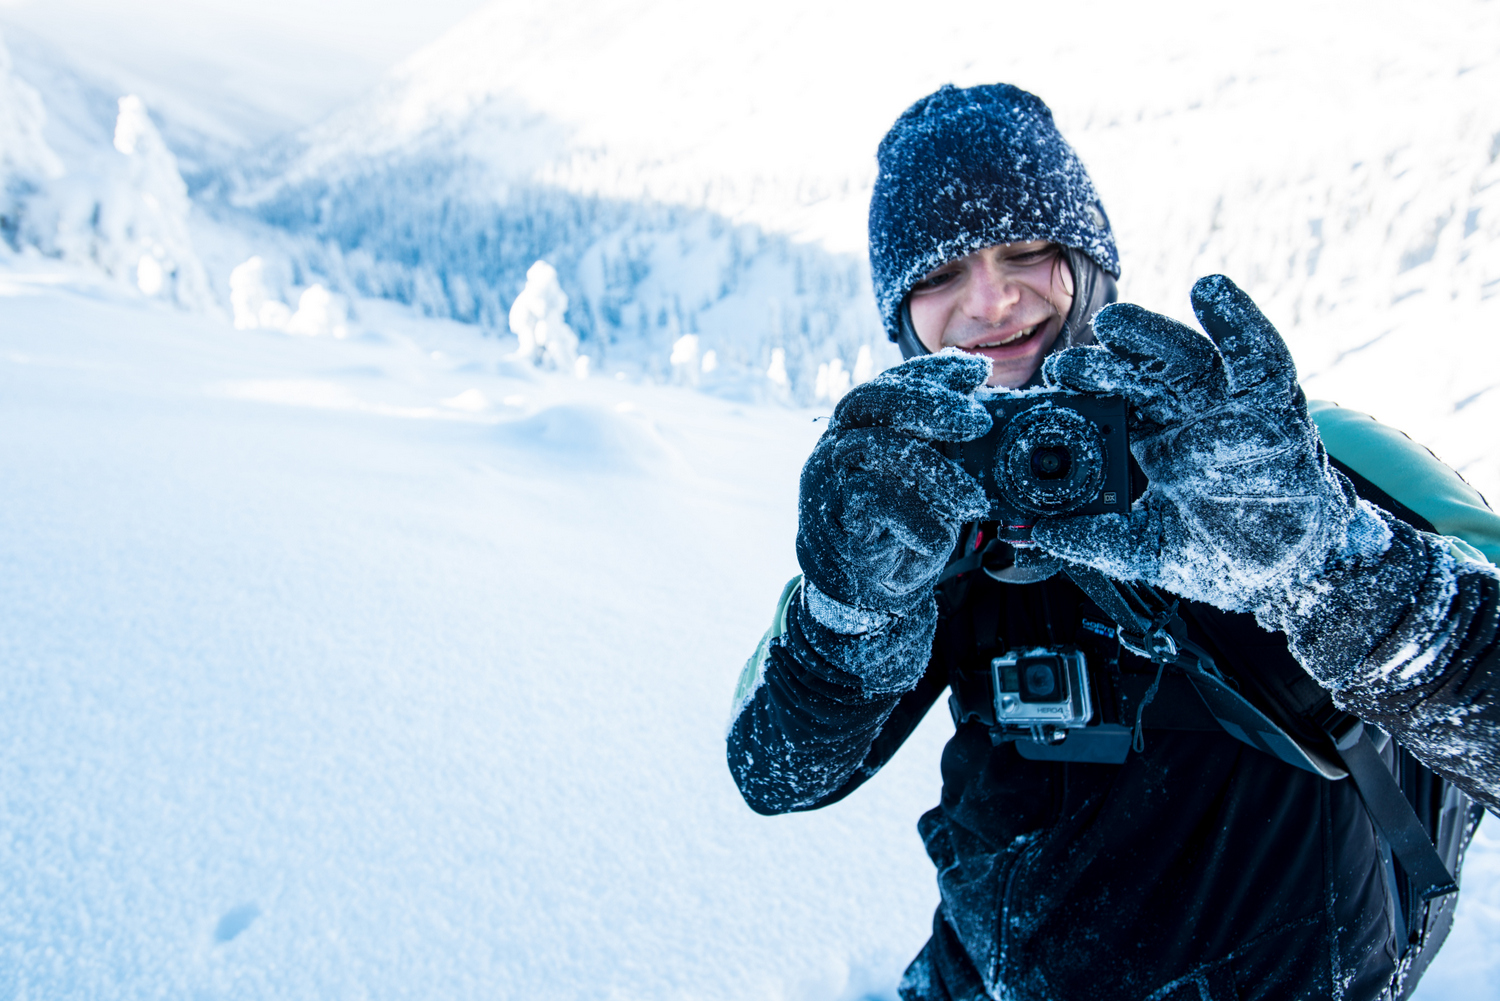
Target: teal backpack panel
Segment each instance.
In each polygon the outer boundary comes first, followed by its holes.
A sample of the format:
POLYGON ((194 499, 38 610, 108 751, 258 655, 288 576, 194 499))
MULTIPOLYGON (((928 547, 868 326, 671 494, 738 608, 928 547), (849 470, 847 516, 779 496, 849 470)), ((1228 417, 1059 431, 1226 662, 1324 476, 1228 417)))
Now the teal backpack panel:
POLYGON ((1368 415, 1326 401, 1310 400, 1307 407, 1328 452, 1405 506, 1428 520, 1449 541, 1457 556, 1500 565, 1500 516, 1491 510, 1482 495, 1430 451, 1401 432, 1382 424, 1368 415))
POLYGON ((790 580, 784 587, 778 600, 772 622, 742 669, 737 682, 732 704, 731 723, 759 684, 772 641, 784 633, 786 629, 787 609, 798 589, 803 577, 799 574, 790 580))

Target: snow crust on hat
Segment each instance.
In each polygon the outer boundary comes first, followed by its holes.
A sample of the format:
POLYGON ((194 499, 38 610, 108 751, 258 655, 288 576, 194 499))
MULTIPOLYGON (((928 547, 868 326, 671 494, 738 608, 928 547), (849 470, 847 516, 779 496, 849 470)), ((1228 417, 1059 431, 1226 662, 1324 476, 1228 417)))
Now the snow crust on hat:
POLYGON ((906 109, 883 139, 878 150, 878 170, 869 213, 870 260, 877 302, 888 336, 895 341, 899 329, 898 308, 913 284, 923 275, 942 264, 986 246, 1044 239, 1082 250, 1112 276, 1120 276, 1118 253, 1110 226, 1092 182, 1075 152, 1057 130, 1050 110, 1038 97, 1006 83, 960 89, 948 84, 906 109))

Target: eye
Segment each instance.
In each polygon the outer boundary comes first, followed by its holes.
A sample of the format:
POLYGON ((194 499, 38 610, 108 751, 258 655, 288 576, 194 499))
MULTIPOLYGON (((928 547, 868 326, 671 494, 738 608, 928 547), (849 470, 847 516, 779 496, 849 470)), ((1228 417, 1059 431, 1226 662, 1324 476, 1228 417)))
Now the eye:
POLYGON ((914 283, 911 290, 913 294, 918 294, 936 289, 946 284, 955 278, 958 272, 953 269, 946 269, 928 275, 914 283))
POLYGON ((1010 262, 1019 266, 1029 266, 1054 259, 1061 251, 1060 245, 1053 243, 1035 249, 1017 253, 1008 257, 1010 262))

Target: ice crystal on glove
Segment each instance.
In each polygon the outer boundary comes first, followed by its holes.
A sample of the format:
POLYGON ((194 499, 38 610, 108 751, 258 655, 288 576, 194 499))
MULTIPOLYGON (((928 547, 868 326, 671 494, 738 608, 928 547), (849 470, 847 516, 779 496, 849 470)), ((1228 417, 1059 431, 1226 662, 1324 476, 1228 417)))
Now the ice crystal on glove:
POLYGON ((900 616, 925 607, 933 584, 955 546, 962 524, 983 516, 989 506, 980 485, 956 463, 942 455, 932 442, 973 440, 990 430, 990 415, 973 399, 973 392, 989 375, 989 362, 983 358, 950 352, 911 360, 852 390, 843 398, 802 473, 799 506, 798 558, 807 581, 822 595, 852 609, 900 616))
POLYGON ((1107 306, 1094 321, 1099 346, 1070 349, 1048 360, 1045 371, 1049 382, 1075 392, 1124 395, 1131 406, 1132 450, 1151 485, 1129 514, 1045 519, 1035 528, 1034 541, 1062 557, 1093 566, 1118 579, 1145 581, 1228 610, 1261 612, 1295 599, 1333 556, 1378 555, 1391 538, 1378 513, 1358 499, 1347 479, 1330 467, 1296 380, 1295 366, 1282 339, 1249 298, 1227 279, 1217 276, 1201 280, 1193 289, 1193 304, 1208 337, 1179 323, 1129 304, 1107 306))
POLYGON ((821 592, 810 582, 803 582, 801 597, 807 610, 817 622, 837 633, 850 636, 879 631, 892 622, 897 617, 884 612, 856 608, 837 601, 821 592))

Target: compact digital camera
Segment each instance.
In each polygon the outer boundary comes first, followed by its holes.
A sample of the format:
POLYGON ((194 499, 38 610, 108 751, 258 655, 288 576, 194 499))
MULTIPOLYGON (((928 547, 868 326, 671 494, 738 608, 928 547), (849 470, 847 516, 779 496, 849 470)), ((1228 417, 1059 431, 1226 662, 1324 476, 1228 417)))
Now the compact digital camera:
POLYGON ((1002 539, 1028 539, 1036 519, 1042 515, 1124 513, 1129 509, 1129 458, 1124 398, 1111 396, 1089 396, 1058 391, 981 391, 975 396, 993 417, 993 428, 975 441, 945 444, 944 452, 978 480, 992 502, 987 520, 996 522, 1002 539))

